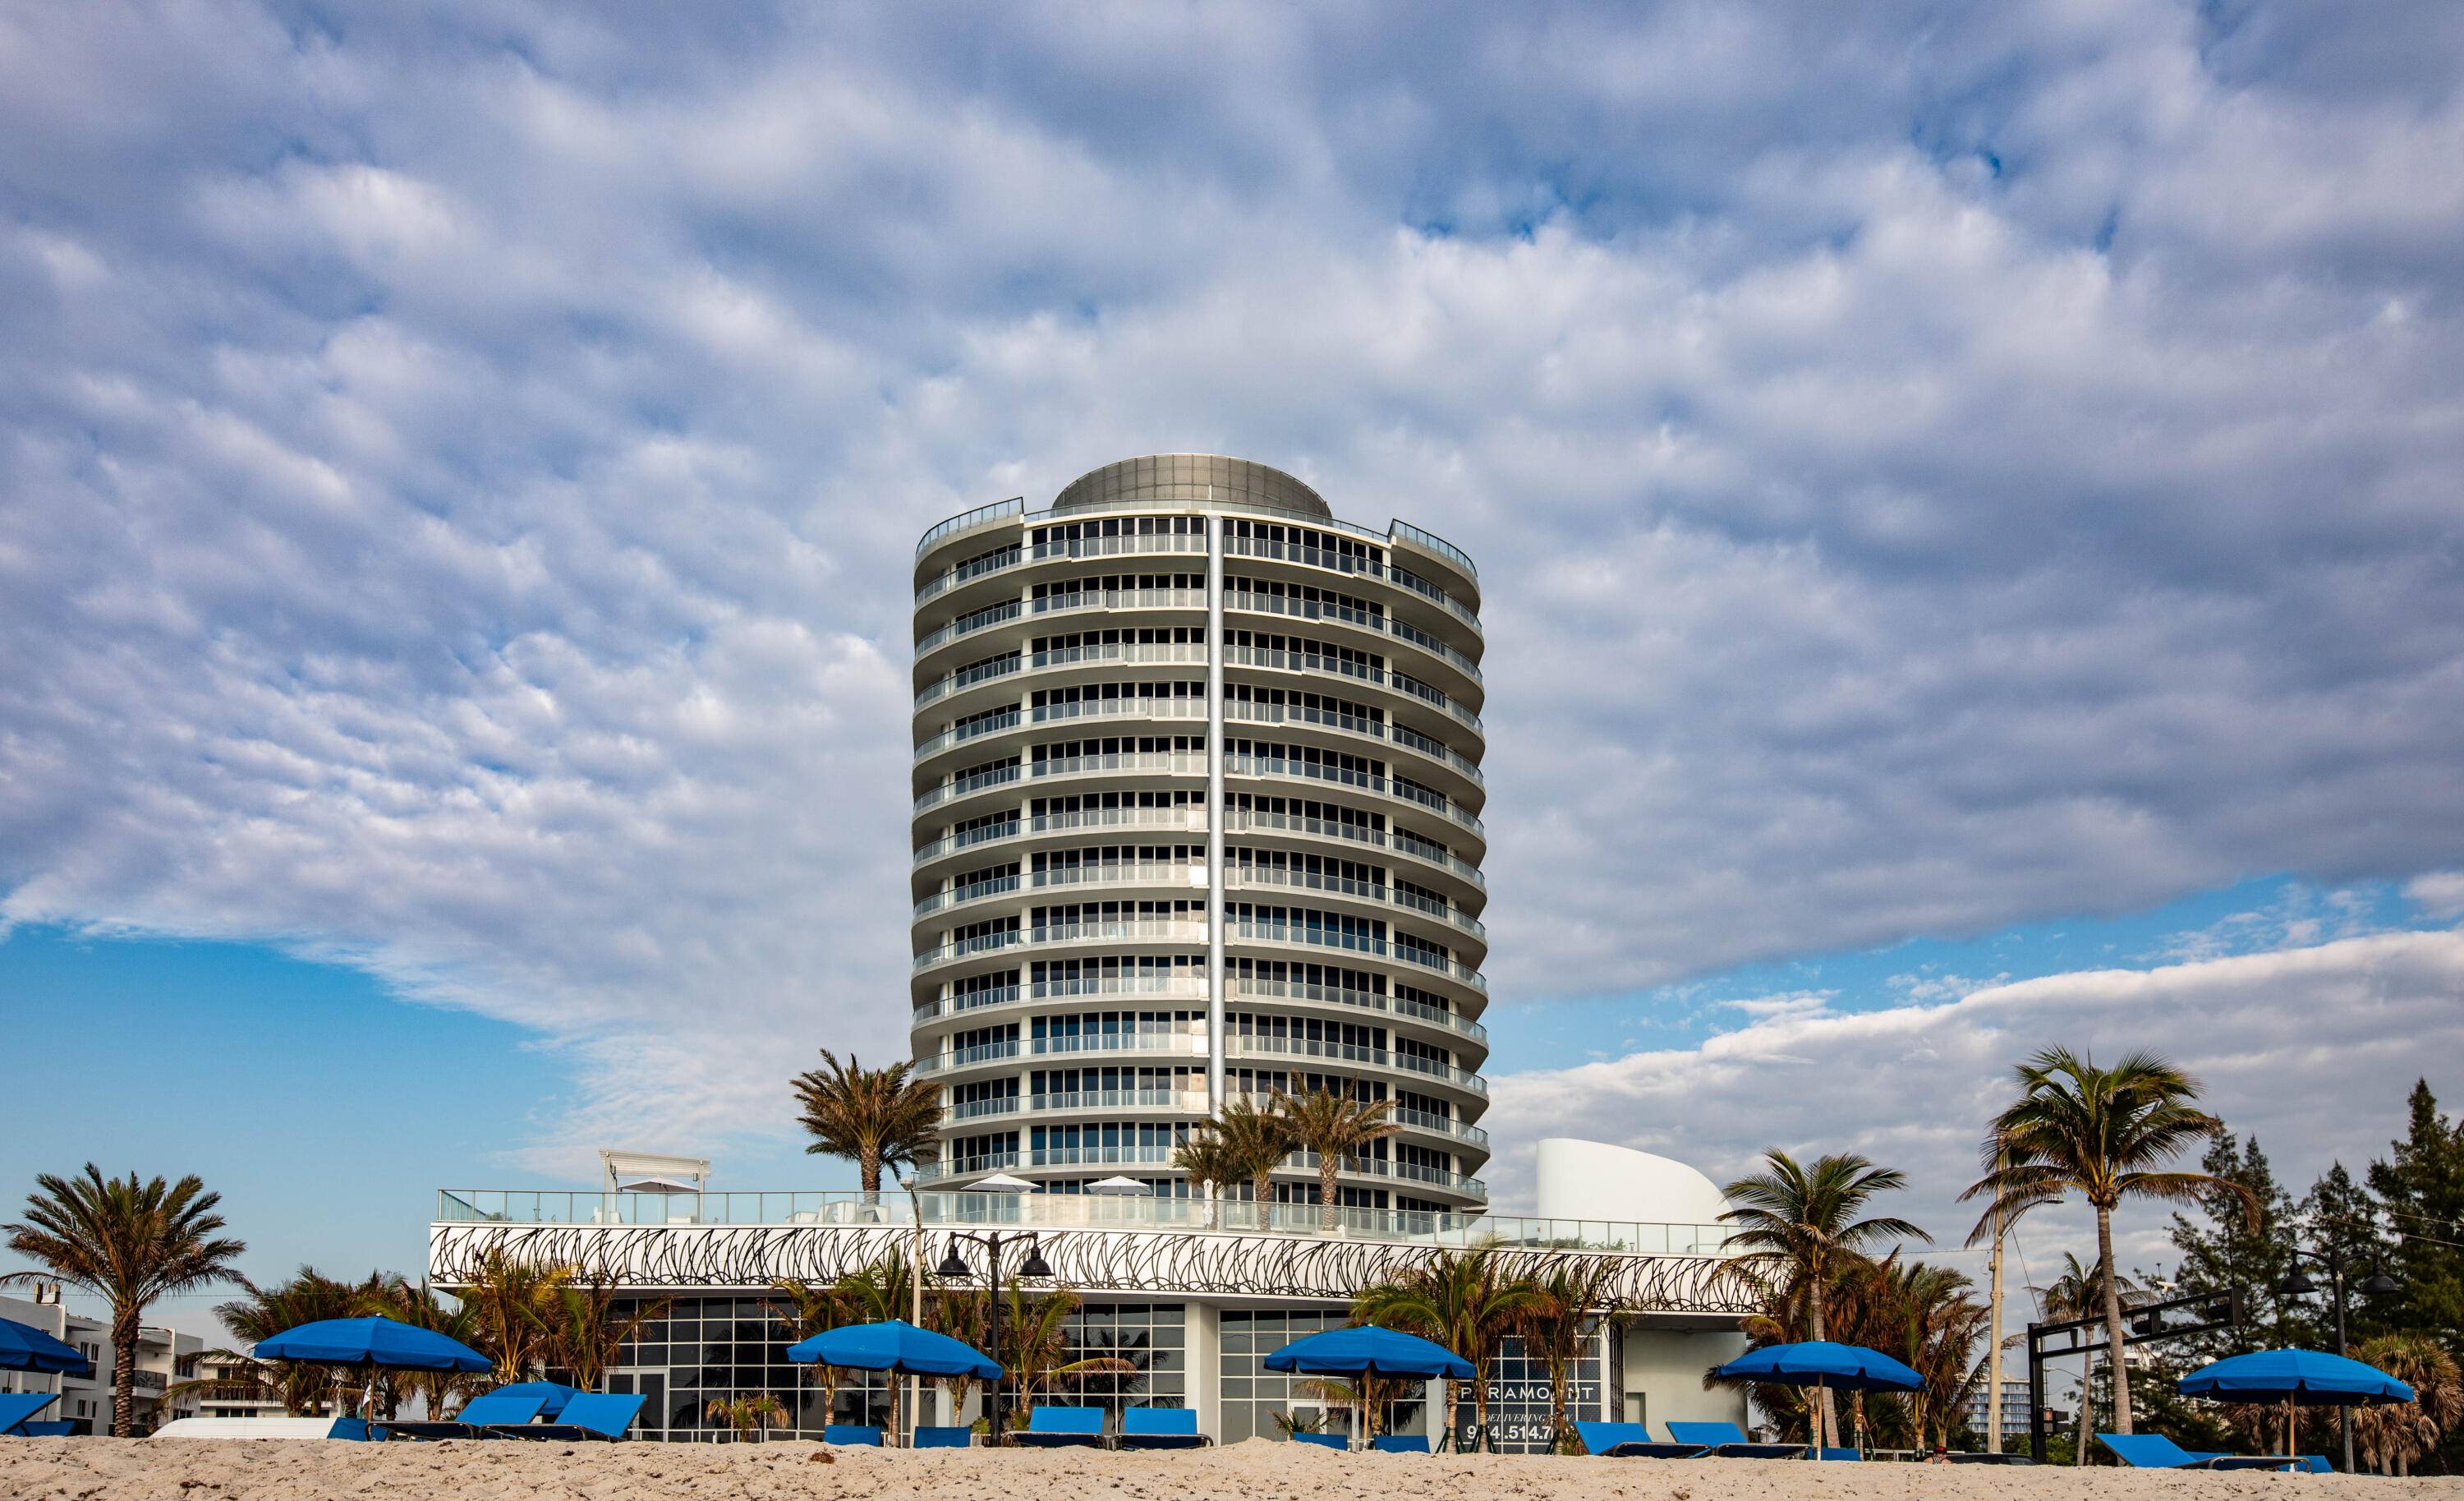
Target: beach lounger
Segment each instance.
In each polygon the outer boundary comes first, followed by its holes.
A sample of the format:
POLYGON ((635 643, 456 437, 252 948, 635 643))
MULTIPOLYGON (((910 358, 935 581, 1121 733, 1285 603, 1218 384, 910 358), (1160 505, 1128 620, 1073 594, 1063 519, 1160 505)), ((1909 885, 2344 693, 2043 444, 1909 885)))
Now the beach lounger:
POLYGON ((1034 1447, 1082 1446, 1100 1447, 1104 1446, 1103 1408, 1089 1406, 1038 1406, 1030 1409, 1027 1427, 1011 1435, 1012 1443, 1034 1447))
POLYGON ((825 1426, 822 1442, 827 1445, 881 1447, 884 1442, 884 1429, 878 1425, 831 1424, 825 1426))
POLYGON ((1372 1440, 1372 1451, 1386 1453, 1410 1453, 1426 1454, 1432 1452, 1429 1439, 1425 1435, 1411 1434, 1407 1435, 1379 1435, 1372 1440))
POLYGON ((1204 1446, 1211 1441, 1198 1430, 1196 1412, 1186 1407, 1126 1407, 1123 1412, 1119 1446, 1126 1449, 1155 1449, 1192 1448, 1204 1446))
POLYGON ((1685 1422, 1670 1421, 1665 1425, 1672 1438, 1682 1443, 1704 1445, 1712 1457, 1765 1459, 1805 1459, 1810 1447, 1803 1444, 1766 1444, 1750 1442, 1734 1422, 1685 1422))
POLYGON ((1293 1442, 1348 1452, 1350 1447, 1348 1439, 1344 1435, 1318 1432, 1297 1431, 1289 1435, 1293 1442))
POLYGON ((1825 1461, 1861 1462, 1861 1451, 1853 1447, 1839 1447, 1824 1446, 1820 1452, 1820 1460, 1825 1461))
POLYGON ((490 1426, 491 1437, 570 1442, 596 1441, 617 1442, 624 1439, 648 1398, 641 1394, 575 1394, 564 1399, 557 1422, 490 1426))
POLYGON ((35 1436, 27 1431, 26 1426, 35 1414, 41 1412, 58 1400, 57 1394, 46 1393, 0 1393, 0 1436, 27 1437, 35 1436))
POLYGON ((1679 1459, 1704 1457, 1709 1450, 1702 1444, 1661 1443, 1652 1439, 1648 1426, 1640 1423, 1576 1421, 1573 1424, 1588 1454, 1621 1458, 1639 1457, 1679 1459))
POLYGON ((2009 1466, 2032 1466, 2037 1463, 2031 1455, 2013 1452, 1947 1451, 1943 1457, 1952 1464, 2004 1465, 2009 1466))
POLYGON ((545 1397, 539 1392, 499 1389, 474 1398, 462 1408, 455 1420, 429 1422, 393 1422, 383 1425, 389 1439, 432 1440, 491 1437, 489 1430, 529 1424, 544 1406, 545 1397))
POLYGON ((966 1425, 919 1425, 914 1431, 913 1446, 919 1449, 930 1448, 966 1448, 972 1446, 973 1429, 966 1425))
POLYGON ((2097 1433, 2098 1440, 2131 1468, 2162 1468, 2247 1469, 2308 1469, 2308 1461, 2296 1455, 2242 1456, 2211 1451, 2189 1451, 2181 1448, 2171 1438, 2161 1434, 2139 1434, 2127 1435, 2097 1433))

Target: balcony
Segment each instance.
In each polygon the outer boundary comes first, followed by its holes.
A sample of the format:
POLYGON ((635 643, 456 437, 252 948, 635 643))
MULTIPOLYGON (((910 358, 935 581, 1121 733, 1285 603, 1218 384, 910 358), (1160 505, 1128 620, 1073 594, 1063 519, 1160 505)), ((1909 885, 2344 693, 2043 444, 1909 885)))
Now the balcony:
POLYGON ((1007 948, 1154 942, 1202 946, 1207 939, 1204 920, 1149 919, 1121 920, 1060 925, 988 934, 946 944, 917 955, 913 963, 914 973, 995 950, 1007 948))

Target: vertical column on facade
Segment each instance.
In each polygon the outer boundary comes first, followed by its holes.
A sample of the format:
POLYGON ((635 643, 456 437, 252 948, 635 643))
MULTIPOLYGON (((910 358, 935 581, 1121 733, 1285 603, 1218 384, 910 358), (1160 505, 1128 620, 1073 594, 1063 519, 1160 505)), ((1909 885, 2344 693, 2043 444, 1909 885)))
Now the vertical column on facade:
POLYGON ((1224 782, 1224 641, 1223 615, 1224 562, 1222 515, 1211 510, 1206 514, 1207 766, 1206 812, 1207 829, 1207 1078, 1209 1114, 1220 1115, 1226 1094, 1225 1045, 1226 1021, 1224 832, 1226 820, 1224 782))

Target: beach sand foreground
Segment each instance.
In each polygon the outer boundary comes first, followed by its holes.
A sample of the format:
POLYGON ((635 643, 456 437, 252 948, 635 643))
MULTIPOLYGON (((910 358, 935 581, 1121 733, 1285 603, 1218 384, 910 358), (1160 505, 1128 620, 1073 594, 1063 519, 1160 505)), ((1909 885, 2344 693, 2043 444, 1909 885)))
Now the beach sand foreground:
POLYGON ((514 1442, 366 1445, 268 1441, 0 1440, 0 1501, 670 1501, 673 1498, 796 1498, 904 1501, 1770 1501, 1801 1496, 1864 1501, 2223 1501, 2238 1497, 2336 1501, 2387 1494, 2391 1484, 2425 1501, 2464 1501, 2464 1477, 2432 1477, 2399 1483, 2373 1477, 1781 1462, 1670 1462, 1547 1457, 1348 1455, 1260 1440, 1216 1449, 1162 1454, 1061 1450, 880 1452, 806 1444, 587 1446, 514 1442))

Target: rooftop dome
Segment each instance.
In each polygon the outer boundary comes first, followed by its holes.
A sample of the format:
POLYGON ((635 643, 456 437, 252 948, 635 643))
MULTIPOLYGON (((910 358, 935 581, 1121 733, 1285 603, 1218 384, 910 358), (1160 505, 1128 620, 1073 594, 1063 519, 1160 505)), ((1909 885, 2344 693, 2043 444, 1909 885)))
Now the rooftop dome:
POLYGON ((1288 511, 1317 519, 1333 519, 1330 507, 1310 486, 1281 471, 1244 459, 1209 454, 1165 453, 1120 460, 1087 473, 1063 489, 1054 500, 1053 513, 1064 513, 1107 502, 1132 500, 1206 500, 1211 497, 1288 511))

